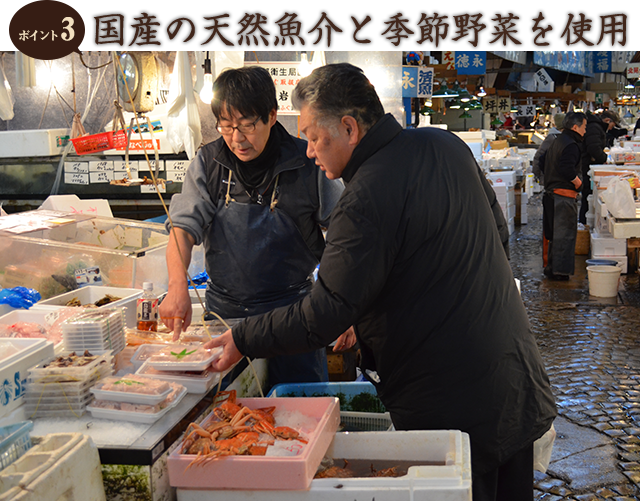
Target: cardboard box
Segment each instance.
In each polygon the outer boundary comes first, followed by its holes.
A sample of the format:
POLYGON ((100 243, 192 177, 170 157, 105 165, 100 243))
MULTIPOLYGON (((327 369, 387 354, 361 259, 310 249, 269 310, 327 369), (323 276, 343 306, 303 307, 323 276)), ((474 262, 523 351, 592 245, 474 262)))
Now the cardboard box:
POLYGON ((504 183, 508 187, 515 188, 516 182, 516 172, 512 170, 508 171, 492 172, 487 174, 487 179, 489 179, 492 184, 504 183))
POLYGON ((489 143, 491 147, 491 149, 497 149, 495 150, 505 149, 509 147, 509 142, 506 140, 497 140, 495 141, 490 141, 489 143))

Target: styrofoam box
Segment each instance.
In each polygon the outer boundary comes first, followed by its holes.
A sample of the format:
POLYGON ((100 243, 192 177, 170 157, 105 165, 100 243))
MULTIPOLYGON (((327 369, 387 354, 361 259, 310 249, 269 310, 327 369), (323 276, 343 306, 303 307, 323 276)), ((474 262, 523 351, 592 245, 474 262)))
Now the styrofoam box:
MULTIPOLYGON (((335 459, 395 460, 421 462, 430 464, 410 467, 407 475, 402 477, 354 478, 337 478, 313 479, 308 490, 291 492, 275 491, 263 491, 259 493, 248 491, 215 491, 216 501, 233 501, 255 499, 262 501, 322 501, 329 499, 336 501, 370 500, 383 501, 426 501, 435 500, 458 501, 471 501, 471 474, 470 447, 468 434, 455 430, 426 430, 422 431, 404 431, 357 433, 336 433, 326 455, 335 459)), ((211 499, 212 491, 178 488, 177 493, 178 501, 203 501, 211 499)))
POLYGON ((186 387, 189 393, 202 394, 206 392, 219 382, 222 373, 220 373, 207 370, 200 372, 163 371, 154 369, 145 361, 140 368, 135 371, 135 374, 157 379, 168 382, 178 383, 186 387))
POLYGON ((591 259, 609 259, 617 261, 618 266, 622 269, 621 273, 624 274, 628 273, 628 256, 619 256, 597 255, 592 252, 591 259))
POLYGON ((60 155, 64 148, 63 142, 59 139, 69 136, 69 129, 59 128, 61 129, 46 129, 30 130, 2 131, 0 134, 0 157, 24 157, 51 156, 60 155))
MULTIPOLYGON (((0 324, 11 325, 18 322, 35 323, 47 328, 50 324, 47 320, 47 316, 60 310, 59 306, 47 305, 43 305, 37 303, 28 310, 20 309, 16 309, 0 317, 0 324)), ((53 350, 57 353, 63 350, 63 342, 61 341, 55 345, 53 350)))
MULTIPOLYGON (((316 428, 308 434, 308 443, 294 456, 225 456, 198 466, 186 469, 197 456, 180 454, 182 447, 181 443, 169 456, 167 462, 171 486, 180 488, 262 490, 303 490, 308 488, 336 432, 340 420, 338 400, 333 397, 319 397, 317 398, 256 398, 238 399, 238 401, 251 409, 276 406, 276 411, 295 411, 317 420, 316 428)), ((201 424, 204 428, 212 415, 201 424)))
POLYGON ((626 238, 615 238, 602 236, 594 232, 590 233, 591 243, 590 241, 592 255, 603 256, 627 256, 627 242, 626 238))
POLYGON ((65 305, 75 297, 83 304, 94 303, 102 298, 107 294, 121 298, 121 299, 103 306, 100 308, 108 308, 121 307, 125 308, 124 312, 126 328, 135 328, 137 325, 137 318, 136 307, 137 299, 143 295, 142 289, 121 288, 102 286, 87 286, 39 302, 38 304, 49 305, 65 305))
POLYGON ((10 338, 9 340, 15 346, 19 346, 23 347, 19 352, 0 362, 0 381, 4 381, 9 386, 5 386, 6 394, 7 399, 0 399, 0 417, 8 414, 24 402, 25 387, 29 369, 54 356, 54 350, 53 343, 42 339, 22 339, 10 338))
POLYGON ((505 183, 509 187, 514 187, 516 183, 516 175, 515 171, 511 170, 511 171, 493 172, 487 173, 487 178, 491 180, 494 183, 505 183))

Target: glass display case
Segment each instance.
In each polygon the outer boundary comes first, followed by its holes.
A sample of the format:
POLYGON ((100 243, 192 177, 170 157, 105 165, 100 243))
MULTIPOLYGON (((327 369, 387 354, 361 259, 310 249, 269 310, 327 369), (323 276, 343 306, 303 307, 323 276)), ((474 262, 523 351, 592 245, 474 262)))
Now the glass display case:
POLYGON ((167 290, 168 278, 165 254, 169 236, 163 224, 122 219, 41 210, 37 210, 0 217, 0 286, 6 288, 24 286, 38 290, 44 299, 63 293, 83 285, 105 285, 114 287, 141 288, 144 281, 153 282, 156 289, 167 290))

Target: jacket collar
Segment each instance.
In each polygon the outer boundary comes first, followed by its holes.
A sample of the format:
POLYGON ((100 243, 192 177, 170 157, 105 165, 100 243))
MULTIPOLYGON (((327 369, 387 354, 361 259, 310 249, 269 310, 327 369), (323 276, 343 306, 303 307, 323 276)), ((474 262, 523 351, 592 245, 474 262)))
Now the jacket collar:
POLYGON ((584 138, 583 136, 582 136, 578 133, 570 129, 563 129, 562 134, 564 134, 571 138, 578 143, 582 143, 584 138))
POLYGON ((350 159, 342 174, 342 179, 348 183, 354 176, 360 166, 369 158, 389 143, 403 130, 401 126, 391 114, 386 114, 368 130, 354 150, 350 159))
MULTIPOLYGON (((292 137, 280 123, 276 122, 273 127, 273 129, 279 128, 281 135, 280 153, 279 158, 274 168, 273 177, 285 171, 294 170, 305 166, 305 161, 292 137)), ((232 159, 233 155, 227 146, 222 136, 212 143, 212 154, 214 159, 224 167, 230 170, 235 174, 237 174, 235 163, 232 159)), ((277 130, 272 130, 273 134, 277 130)))

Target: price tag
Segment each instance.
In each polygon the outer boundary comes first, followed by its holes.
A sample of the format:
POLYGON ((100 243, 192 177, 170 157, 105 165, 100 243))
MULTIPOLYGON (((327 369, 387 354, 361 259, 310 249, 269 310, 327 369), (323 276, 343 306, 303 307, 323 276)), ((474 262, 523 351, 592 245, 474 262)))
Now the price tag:
POLYGON ((165 185, 162 184, 158 185, 158 190, 156 190, 155 185, 151 184, 149 185, 142 185, 140 186, 141 190, 141 193, 155 193, 159 192, 162 193, 166 193, 166 189, 165 185))
POLYGON ((167 160, 166 162, 165 160, 166 170, 169 171, 184 171, 188 168, 189 161, 184 160, 176 161, 171 161, 167 160))
POLYGON ((178 182, 182 183, 183 182, 186 175, 186 171, 167 171, 167 180, 170 180, 174 182, 178 182))
POLYGON ((65 162, 64 166, 64 170, 65 174, 68 173, 89 173, 89 162, 65 162))
POLYGON ((65 184, 88 185, 89 183, 89 173, 65 173, 65 184))
POLYGON ((114 163, 111 161, 90 161, 89 164, 89 172, 109 172, 114 170, 114 163))
POLYGON ((104 172, 89 172, 90 179, 90 183, 108 183, 114 179, 114 171, 106 171, 104 172))

